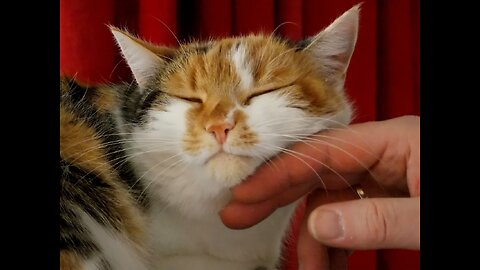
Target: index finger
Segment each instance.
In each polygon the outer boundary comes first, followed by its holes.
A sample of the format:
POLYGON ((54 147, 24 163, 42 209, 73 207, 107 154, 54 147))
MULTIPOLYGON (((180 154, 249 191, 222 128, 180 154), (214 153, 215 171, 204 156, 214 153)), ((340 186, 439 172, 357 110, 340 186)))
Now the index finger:
POLYGON ((239 185, 232 189, 233 199, 238 202, 254 203, 266 200, 295 186, 309 182, 319 182, 324 187, 330 189, 346 188, 346 184, 351 184, 358 180, 354 177, 346 177, 347 173, 350 176, 368 171, 372 164, 378 161, 386 146, 389 139, 385 138, 384 129, 378 129, 382 122, 370 122, 352 125, 345 129, 328 130, 312 136, 310 140, 293 145, 287 153, 283 153, 271 160, 269 165, 264 165, 258 169, 256 173, 239 185), (339 181, 340 177, 345 181, 339 181))

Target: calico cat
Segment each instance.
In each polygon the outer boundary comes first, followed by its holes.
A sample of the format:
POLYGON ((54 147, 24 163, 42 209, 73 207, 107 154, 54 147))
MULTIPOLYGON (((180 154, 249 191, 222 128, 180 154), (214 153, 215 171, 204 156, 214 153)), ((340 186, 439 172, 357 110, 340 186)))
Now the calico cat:
POLYGON ((180 269, 231 270, 278 269, 283 240, 296 204, 285 206, 257 225, 243 230, 230 230, 222 224, 217 212, 230 200, 229 189, 253 173, 255 169, 294 142, 325 129, 343 126, 351 121, 352 108, 344 92, 345 75, 357 39, 359 6, 355 6, 318 34, 301 42, 295 43, 274 36, 260 34, 183 44, 178 49, 154 45, 116 28, 110 28, 134 77, 132 84, 91 86, 63 77, 60 82, 60 187, 60 269, 180 269))

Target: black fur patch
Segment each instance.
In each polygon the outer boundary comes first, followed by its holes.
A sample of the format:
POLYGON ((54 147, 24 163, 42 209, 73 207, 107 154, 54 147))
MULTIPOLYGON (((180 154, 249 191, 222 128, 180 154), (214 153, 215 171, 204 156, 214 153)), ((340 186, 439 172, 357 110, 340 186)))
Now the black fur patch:
POLYGON ((207 43, 202 43, 204 44, 201 44, 195 48, 197 52, 198 53, 202 54, 206 54, 211 47, 212 46, 207 43))
POLYGON ((159 90, 154 90, 144 95, 137 109, 136 110, 136 118, 138 119, 138 123, 142 123, 142 124, 146 122, 146 118, 145 118, 147 111, 151 109, 152 106, 156 103, 160 103, 166 100, 165 95, 167 95, 159 90))
POLYGON ((60 161, 60 191, 61 189, 60 198, 60 250, 70 250, 74 251, 83 257, 88 258, 93 253, 100 251, 98 247, 94 244, 87 231, 81 224, 80 219, 74 210, 76 204, 73 198, 76 192, 67 186, 74 184, 70 182, 77 177, 77 181, 81 180, 81 176, 74 176, 69 170, 65 170, 65 161, 60 161))
POLYGON ((138 86, 132 86, 133 90, 128 89, 122 99, 122 117, 130 124, 137 125, 141 125, 145 124, 146 120, 145 116, 148 110, 156 103, 166 102, 166 94, 159 89, 154 89, 159 86, 152 86, 151 89, 145 90, 138 89, 138 86))
POLYGON ((301 51, 305 49, 309 44, 311 44, 312 41, 311 38, 307 38, 307 39, 302 40, 296 43, 295 46, 295 52, 301 51))
POLYGON ((91 127, 95 127, 104 122, 104 114, 100 113, 92 103, 93 99, 97 96, 97 88, 93 87, 84 87, 73 81, 69 81, 68 85, 70 87, 66 93, 62 94, 60 99, 61 103, 66 109, 79 118, 86 121, 91 127))
POLYGON ((107 260, 106 259, 103 259, 100 261, 99 270, 114 270, 107 260))
POLYGON ((139 106, 139 104, 143 97, 142 91, 140 90, 138 85, 135 84, 127 88, 122 96, 121 104, 122 108, 121 110, 122 114, 122 118, 126 121, 131 124, 138 124, 139 120, 137 117, 137 109, 139 106))
MULTIPOLYGON (((119 217, 115 207, 116 200, 115 199, 113 186, 111 186, 93 172, 90 172, 67 162, 61 159, 60 164, 61 176, 60 180, 61 196, 61 201, 63 201, 66 209, 77 206, 84 211, 100 224, 107 225, 116 229, 120 229, 118 223, 121 217, 119 217)), ((72 209, 70 214, 74 213, 72 209)))
POLYGON ((61 209, 60 220, 60 250, 74 251, 83 257, 87 258, 93 254, 100 251, 98 247, 94 244, 92 239, 89 236, 89 234, 84 227, 80 225, 78 217, 72 212, 68 212, 68 208, 60 202, 61 209))

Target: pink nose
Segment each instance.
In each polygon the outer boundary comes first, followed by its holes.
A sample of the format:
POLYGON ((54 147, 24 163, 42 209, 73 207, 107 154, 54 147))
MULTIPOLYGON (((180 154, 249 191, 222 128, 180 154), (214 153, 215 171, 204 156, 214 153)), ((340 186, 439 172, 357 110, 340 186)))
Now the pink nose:
POLYGON ((212 133, 219 144, 224 144, 225 140, 226 142, 228 132, 233 128, 233 125, 225 123, 221 123, 223 124, 217 124, 211 125, 206 128, 207 131, 212 133))

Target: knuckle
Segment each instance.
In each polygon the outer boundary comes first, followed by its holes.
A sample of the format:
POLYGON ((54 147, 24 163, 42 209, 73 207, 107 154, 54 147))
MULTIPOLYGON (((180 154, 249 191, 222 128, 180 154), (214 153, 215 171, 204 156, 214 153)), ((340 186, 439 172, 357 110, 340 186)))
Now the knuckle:
POLYGON ((367 236, 374 244, 379 245, 386 243, 389 234, 388 225, 391 221, 389 220, 391 216, 389 212, 387 205, 381 204, 374 200, 371 200, 368 208, 367 219, 367 236))

